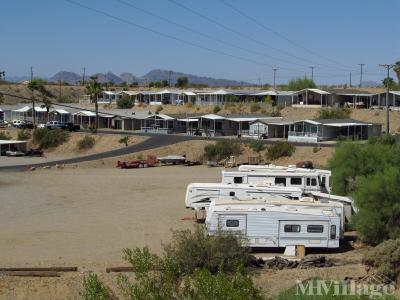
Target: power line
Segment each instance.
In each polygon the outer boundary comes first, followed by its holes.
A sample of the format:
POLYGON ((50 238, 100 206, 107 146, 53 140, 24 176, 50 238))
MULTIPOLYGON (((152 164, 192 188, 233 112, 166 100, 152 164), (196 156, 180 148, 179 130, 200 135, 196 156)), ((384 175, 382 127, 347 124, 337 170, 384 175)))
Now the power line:
MULTIPOLYGON (((267 57, 271 59, 278 60, 287 63, 291 65, 296 65, 302 67, 307 67, 307 65, 294 62, 283 59, 276 57, 260 52, 247 48, 241 46, 218 38, 202 32, 171 20, 162 16, 158 15, 154 13, 137 6, 129 2, 122 0, 114 0, 132 8, 142 12, 143 13, 158 19, 163 20, 163 21, 188 31, 199 35, 222 44, 247 52, 263 57, 267 57)), ((294 70, 292 69, 286 69, 289 70, 294 70)))
MULTIPOLYGON (((172 35, 161 32, 156 30, 133 22, 111 14, 85 5, 79 2, 72 0, 64 0, 74 5, 107 17, 115 20, 129 25, 152 33, 170 39, 204 50, 215 53, 220 55, 229 57, 248 62, 258 65, 262 65, 271 67, 275 67, 268 63, 258 61, 248 58, 229 53, 223 51, 217 50, 192 42, 188 41, 172 35)), ((298 72, 298 70, 295 70, 286 68, 284 69, 298 72)))
POLYGON ((249 40, 253 42, 261 45, 269 49, 272 49, 280 53, 297 59, 301 61, 307 61, 312 63, 316 63, 305 58, 294 55, 283 50, 270 45, 243 33, 227 26, 226 25, 211 18, 185 5, 175 0, 168 0, 168 1, 185 10, 188 11, 193 14, 214 24, 223 29, 233 33, 245 39, 249 40))
POLYGON ((285 40, 293 45, 302 49, 312 54, 329 61, 333 63, 349 69, 349 66, 347 66, 341 63, 324 56, 312 50, 307 48, 300 44, 290 39, 284 35, 276 31, 260 22, 256 19, 247 14, 240 10, 236 7, 224 0, 220 0, 223 4, 236 12, 246 18, 250 20, 264 29, 268 31, 285 40))

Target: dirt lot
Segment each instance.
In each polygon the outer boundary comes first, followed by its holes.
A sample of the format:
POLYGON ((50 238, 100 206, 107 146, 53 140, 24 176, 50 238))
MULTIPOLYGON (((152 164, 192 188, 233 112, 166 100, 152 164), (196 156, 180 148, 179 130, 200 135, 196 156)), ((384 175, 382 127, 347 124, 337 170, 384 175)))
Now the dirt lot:
MULTIPOLYGON (((87 166, 71 166, 61 169, 38 170, 33 172, 13 173, 3 173, 0 179, 1 204, 0 217, 0 259, 2 267, 21 266, 79 266, 79 272, 66 274, 59 278, 30 278, 0 277, 0 299, 54 299, 77 298, 84 274, 90 270, 96 271, 105 282, 113 288, 116 284, 116 275, 104 273, 105 267, 124 265, 121 255, 121 250, 126 247, 149 246, 152 251, 160 252, 162 243, 170 239, 170 229, 178 229, 191 228, 194 221, 181 219, 192 216, 192 211, 185 209, 183 202, 186 185, 191 182, 217 182, 220 178, 220 168, 170 166, 145 169, 123 170, 107 167, 95 168, 87 166)), ((331 256, 348 260, 348 266, 307 270, 259 271, 254 278, 256 283, 271 295, 283 288, 293 285, 296 279, 305 279, 315 275, 332 278, 356 277, 365 275, 365 269, 360 263, 361 253, 365 250, 355 250, 345 253, 328 254, 331 256)), ((273 253, 257 253, 258 256, 273 255, 273 253)))

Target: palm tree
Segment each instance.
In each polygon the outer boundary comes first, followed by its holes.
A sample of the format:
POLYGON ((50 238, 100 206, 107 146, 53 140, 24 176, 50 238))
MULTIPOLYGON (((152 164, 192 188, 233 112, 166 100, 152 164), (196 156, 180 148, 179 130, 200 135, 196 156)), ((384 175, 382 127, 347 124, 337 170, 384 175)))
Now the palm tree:
POLYGON ((397 61, 395 64, 394 68, 394 72, 396 73, 399 84, 400 82, 400 61, 397 61))
POLYGON ((92 101, 95 105, 95 115, 96 113, 95 121, 95 125, 94 132, 97 132, 98 126, 98 104, 97 100, 98 96, 102 91, 103 89, 101 85, 97 80, 97 76, 93 76, 89 78, 91 79, 90 80, 86 87, 86 91, 88 95, 89 94, 92 101))
POLYGON ((28 82, 28 89, 32 90, 31 91, 32 112, 33 120, 33 125, 35 128, 36 124, 35 105, 36 99, 34 93, 36 91, 40 92, 43 95, 49 95, 49 92, 46 90, 45 85, 45 81, 39 78, 35 78, 28 82))
POLYGON ((53 104, 51 100, 50 101, 46 95, 43 95, 43 100, 42 98, 43 105, 42 103, 41 108, 46 108, 46 112, 47 116, 46 117, 48 123, 50 121, 49 116, 50 108, 51 108, 53 104))

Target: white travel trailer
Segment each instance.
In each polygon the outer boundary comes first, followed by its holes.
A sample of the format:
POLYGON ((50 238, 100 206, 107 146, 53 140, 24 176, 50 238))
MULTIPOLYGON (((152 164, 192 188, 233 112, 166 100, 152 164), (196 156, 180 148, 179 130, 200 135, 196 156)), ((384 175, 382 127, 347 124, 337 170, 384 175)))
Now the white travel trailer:
POLYGON ((301 245, 308 248, 338 248, 341 235, 341 217, 334 208, 313 206, 279 205, 265 203, 255 202, 254 203, 220 199, 213 202, 210 206, 207 214, 206 225, 209 234, 211 235, 220 230, 233 233, 242 236, 246 239, 246 245, 250 247, 283 247, 301 245))
POLYGON ((252 171, 257 172, 280 172, 284 171, 296 173, 296 172, 301 173, 317 174, 322 185, 325 191, 329 193, 331 190, 331 185, 330 178, 332 174, 330 170, 316 169, 298 168, 292 165, 286 166, 278 166, 271 164, 266 165, 241 165, 238 169, 239 171, 248 172, 252 171))
POLYGON ((185 201, 186 207, 198 210, 208 207, 211 201, 217 198, 224 197, 231 197, 231 198, 248 200, 253 199, 260 199, 271 194, 281 195, 282 196, 293 199, 299 199, 302 195, 302 191, 300 188, 269 185, 270 186, 260 186, 248 184, 239 184, 205 183, 192 183, 187 186, 185 201))
POLYGON ((289 187, 296 187, 302 189, 303 192, 312 191, 318 191, 325 192, 327 188, 326 183, 321 180, 319 174, 310 172, 306 170, 304 172, 288 170, 276 171, 263 171, 222 171, 222 183, 227 184, 246 184, 269 185, 275 185, 289 187))

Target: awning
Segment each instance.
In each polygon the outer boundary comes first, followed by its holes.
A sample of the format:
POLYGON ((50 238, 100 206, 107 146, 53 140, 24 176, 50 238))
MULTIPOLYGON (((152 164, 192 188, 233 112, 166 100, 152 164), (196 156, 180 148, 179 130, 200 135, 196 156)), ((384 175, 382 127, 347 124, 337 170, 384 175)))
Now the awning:
POLYGON ((51 112, 55 112, 59 114, 69 114, 71 113, 67 111, 62 109, 56 109, 51 112))
POLYGON ((190 123, 191 122, 197 122, 200 120, 198 119, 177 119, 177 121, 190 123))
POLYGON ((74 113, 74 115, 85 116, 92 117, 97 115, 93 112, 89 111, 80 111, 76 113, 74 113))
POLYGON ((214 114, 208 114, 206 115, 200 116, 199 118, 209 119, 214 120, 223 120, 227 118, 214 114))
POLYGON ((31 110, 31 107, 27 106, 25 106, 19 109, 13 110, 13 112, 16 112, 23 113, 27 112, 31 110))

